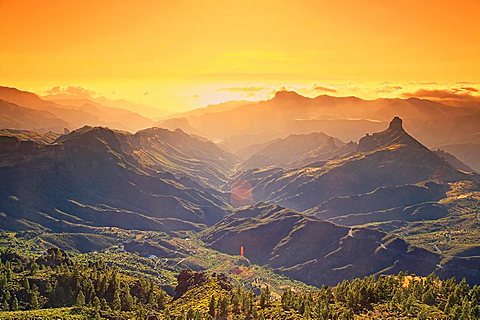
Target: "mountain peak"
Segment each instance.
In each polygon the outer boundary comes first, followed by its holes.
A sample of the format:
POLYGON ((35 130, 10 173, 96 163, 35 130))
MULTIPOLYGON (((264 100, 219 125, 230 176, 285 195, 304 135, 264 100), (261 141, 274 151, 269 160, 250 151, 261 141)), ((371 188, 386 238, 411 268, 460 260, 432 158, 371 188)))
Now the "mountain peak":
POLYGON ((369 136, 368 134, 359 141, 359 151, 367 151, 390 146, 395 145, 407 145, 413 147, 417 147, 426 148, 419 142, 407 133, 403 128, 403 123, 402 119, 398 117, 394 117, 390 123, 388 129, 381 132, 375 133, 369 136))
POLYGON ((403 127, 403 123, 402 119, 397 116, 393 118, 389 125, 389 129, 392 130, 399 130, 404 131, 403 127))
POLYGON ((274 99, 291 99, 306 98, 294 91, 282 90, 275 92, 275 94, 274 99))

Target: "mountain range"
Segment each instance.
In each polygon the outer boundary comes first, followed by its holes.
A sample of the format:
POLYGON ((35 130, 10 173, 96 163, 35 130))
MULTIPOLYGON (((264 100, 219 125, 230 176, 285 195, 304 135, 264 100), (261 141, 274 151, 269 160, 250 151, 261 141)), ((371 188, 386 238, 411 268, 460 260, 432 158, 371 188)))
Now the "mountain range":
POLYGON ((247 143, 252 144, 250 137, 255 137, 258 144, 274 138, 280 138, 295 133, 323 132, 345 141, 357 140, 368 132, 377 131, 383 127, 396 115, 404 119, 406 128, 421 141, 429 146, 445 144, 455 141, 478 139, 471 136, 477 134, 480 120, 479 108, 470 106, 452 106, 429 100, 416 98, 400 99, 386 99, 366 100, 355 97, 338 97, 323 95, 313 98, 305 97, 290 91, 279 91, 272 99, 248 104, 241 104, 233 108, 226 109, 222 112, 195 112, 184 114, 183 124, 188 123, 189 127, 193 128, 208 138, 221 141, 231 151, 237 151, 247 143), (443 129, 432 135, 430 130, 441 125, 443 129))
POLYGON ((113 100, 66 92, 55 92, 42 97, 30 92, 8 87, 0 87, 0 128, 62 133, 87 125, 100 126, 133 132, 153 126, 174 130, 178 128, 187 133, 202 136, 215 142, 223 149, 243 158, 242 153, 249 153, 249 149, 295 134, 299 135, 323 132, 344 142, 356 141, 368 133, 382 130, 394 116, 399 116, 404 120, 405 128, 424 144, 430 148, 443 150, 451 153, 476 171, 480 170, 477 158, 469 150, 475 154, 479 144, 480 110, 476 104, 459 102, 453 103, 415 98, 366 100, 355 97, 340 97, 321 95, 314 98, 305 97, 290 91, 278 91, 272 99, 257 102, 243 101, 231 101, 168 116, 164 111, 119 99, 113 100), (154 119, 164 117, 159 121, 154 119))
POLYGON ((171 268, 175 269, 179 263, 198 269, 208 268, 209 258, 200 259, 202 251, 235 256, 244 247, 245 253, 238 263, 265 266, 277 273, 316 286, 336 284, 344 279, 404 271, 425 275, 434 272, 442 277, 463 276, 471 283, 479 282, 474 271, 480 267, 480 244, 476 242, 478 222, 474 202, 480 200, 480 178, 468 164, 444 150, 431 150, 409 132, 421 132, 436 123, 436 130, 446 135, 443 124, 449 118, 453 126, 462 119, 469 118, 464 128, 450 137, 454 140, 467 135, 475 136, 476 108, 452 106, 420 99, 381 99, 373 101, 323 96, 312 99, 290 92, 280 92, 271 100, 256 103, 234 102, 225 106, 212 106, 162 122, 173 126, 169 129, 153 127, 127 131, 120 128, 149 126, 139 115, 109 107, 80 105, 70 108, 15 89, 3 88, 0 92, 2 126, 7 128, 0 130, 0 222, 3 230, 40 233, 42 240, 65 249, 86 252, 121 245, 125 252, 168 259, 179 258, 171 268), (369 132, 354 142, 344 138, 355 137, 368 128, 369 132), (359 118, 326 119, 336 111, 338 116, 359 118), (77 124, 92 121, 94 125, 72 126, 72 118, 77 124), (308 130, 299 130, 294 123, 305 123, 308 130), (140 236, 132 239, 120 234, 132 232, 140 236), (185 130, 174 128, 176 124, 188 125, 185 130), (94 122, 103 117, 114 122, 94 122), (406 114, 405 121, 394 114, 406 114), (338 130, 343 132, 341 137, 332 134, 338 130), (341 129, 330 130, 341 123, 341 129), (192 240, 190 245, 178 244, 192 240), (149 241, 142 240, 147 233, 149 241))
POLYGON ((70 130, 76 129, 85 125, 98 126, 107 126, 112 128, 131 131, 135 131, 152 126, 154 121, 139 114, 122 108, 102 105, 97 102, 88 99, 78 100, 65 99, 63 100, 46 100, 33 93, 8 87, 0 87, 0 122, 1 128, 31 130, 45 132, 51 131, 59 133, 63 133, 65 129, 70 130))

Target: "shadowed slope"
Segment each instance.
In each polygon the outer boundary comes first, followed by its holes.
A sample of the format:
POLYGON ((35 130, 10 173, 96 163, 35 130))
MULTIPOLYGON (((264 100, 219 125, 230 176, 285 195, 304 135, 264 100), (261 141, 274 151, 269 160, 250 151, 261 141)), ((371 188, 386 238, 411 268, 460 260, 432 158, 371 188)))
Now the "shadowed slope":
MULTIPOLYGON (((86 226, 116 226, 129 229, 158 230, 195 229, 197 224, 211 224, 220 219, 225 213, 225 195, 209 187, 208 180, 215 181, 215 175, 205 176, 206 183, 195 182, 189 171, 215 172, 222 175, 222 156, 226 156, 211 143, 199 141, 180 132, 162 132, 163 136, 156 130, 135 135, 103 128, 85 127, 57 139, 54 144, 41 144, 31 141, 20 141, 14 137, 0 137, 0 177, 3 182, 0 188, 1 206, 3 225, 8 229, 45 228, 64 230, 84 230, 86 226), (160 147, 164 142, 169 148, 186 151, 184 160, 190 157, 190 161, 177 162, 178 171, 171 173, 168 166, 161 168, 146 165, 138 146, 145 141, 156 144, 159 149, 149 148, 150 155, 161 157, 160 147), (194 147, 199 154, 190 153, 185 146, 191 143, 204 146, 203 154, 199 146, 194 147), (200 153, 204 157, 197 160, 200 153)), ((164 154, 173 154, 166 148, 164 154)))
POLYGON ((426 250, 413 247, 404 241, 379 231, 360 228, 350 229, 274 205, 259 204, 251 207, 243 208, 225 218, 217 224, 206 231, 203 238, 213 248, 231 254, 238 254, 240 246, 244 246, 246 257, 255 263, 266 264, 274 268, 278 272, 313 285, 333 285, 345 279, 383 273, 395 273, 401 270, 426 275, 435 270, 440 257, 426 250))

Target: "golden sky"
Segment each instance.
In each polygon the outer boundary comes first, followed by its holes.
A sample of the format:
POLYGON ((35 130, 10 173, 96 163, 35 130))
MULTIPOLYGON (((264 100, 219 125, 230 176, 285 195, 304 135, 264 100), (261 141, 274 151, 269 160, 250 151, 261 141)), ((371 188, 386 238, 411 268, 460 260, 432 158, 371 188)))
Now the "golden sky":
POLYGON ((0 0, 0 84, 43 93, 52 87, 74 85, 84 87, 113 98, 123 98, 175 111, 232 99, 260 99, 270 96, 273 90, 285 87, 310 95, 325 93, 368 97, 397 95, 401 92, 422 86, 449 86, 461 82, 480 83, 480 0, 444 1, 440 0, 394 1, 226 1, 99 1, 0 0))

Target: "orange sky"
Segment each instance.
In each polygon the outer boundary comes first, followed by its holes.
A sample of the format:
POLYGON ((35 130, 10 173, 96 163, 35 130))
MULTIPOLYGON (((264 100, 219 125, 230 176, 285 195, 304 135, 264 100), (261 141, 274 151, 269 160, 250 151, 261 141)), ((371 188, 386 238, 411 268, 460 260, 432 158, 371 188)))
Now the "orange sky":
POLYGON ((480 81, 480 1, 387 1, 123 1, 68 1, 0 0, 0 84, 43 93, 52 86, 79 85, 113 98, 123 98, 174 111, 231 99, 261 99, 269 96, 273 90, 283 87, 295 89, 309 96, 323 93, 350 94, 366 97, 395 95, 419 87, 453 86, 458 82, 469 82, 476 86, 480 81), (327 91, 312 89, 316 87, 326 87, 327 91))

